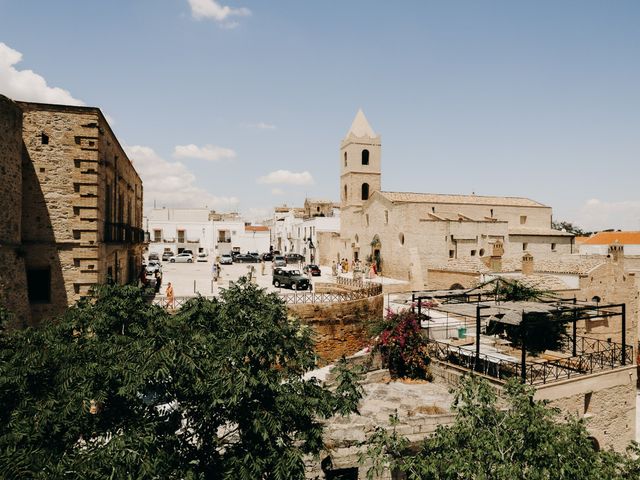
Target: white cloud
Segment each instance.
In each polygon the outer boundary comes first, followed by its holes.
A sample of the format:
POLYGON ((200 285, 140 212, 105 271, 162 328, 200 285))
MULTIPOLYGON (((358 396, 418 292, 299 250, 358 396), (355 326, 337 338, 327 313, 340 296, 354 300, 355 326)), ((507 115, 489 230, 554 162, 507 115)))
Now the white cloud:
POLYGON ((232 159, 236 157, 237 155, 235 151, 231 149, 208 144, 200 147, 194 144, 190 144, 188 145, 179 145, 175 147, 173 156, 177 158, 192 158, 210 161, 216 161, 227 158, 232 159))
POLYGON ((143 181, 145 208, 151 208, 156 200, 158 207, 188 208, 186 207, 200 208, 205 207, 224 210, 237 209, 238 199, 233 197, 216 196, 206 190, 195 185, 196 177, 185 165, 179 162, 170 162, 162 158, 150 147, 136 145, 124 147, 143 181))
POLYGON ((247 220, 256 223, 260 223, 272 216, 272 210, 262 207, 252 207, 247 209, 243 213, 243 217, 247 220))
POLYGON ((312 185, 314 182, 312 175, 307 171, 297 173, 286 170, 278 170, 271 172, 265 176, 258 178, 258 183, 265 184, 278 184, 301 185, 312 185))
POLYGON ((19 70, 14 67, 22 60, 22 53, 18 52, 0 41, 0 93, 16 100, 56 104, 77 105, 85 105, 82 101, 73 97, 70 92, 61 88, 49 86, 44 78, 31 70, 19 70))
POLYGON ((271 191, 272 194, 275 195, 284 195, 285 193, 285 191, 279 188, 273 188, 271 191))
POLYGON ((594 198, 587 201, 580 210, 576 223, 587 230, 598 230, 612 228, 626 230, 640 230, 640 201, 636 200, 631 200, 615 202, 609 202, 594 198))
POLYGON ((244 125, 249 128, 254 128, 262 130, 274 130, 277 128, 276 125, 267 123, 265 122, 260 122, 256 123, 248 123, 244 125))
POLYGON ((226 28, 233 28, 237 26, 237 22, 233 22, 229 20, 229 17, 247 16, 251 14, 250 10, 246 8, 233 8, 225 5, 221 5, 217 0, 188 0, 191 10, 192 17, 197 20, 212 20, 219 23, 226 28))

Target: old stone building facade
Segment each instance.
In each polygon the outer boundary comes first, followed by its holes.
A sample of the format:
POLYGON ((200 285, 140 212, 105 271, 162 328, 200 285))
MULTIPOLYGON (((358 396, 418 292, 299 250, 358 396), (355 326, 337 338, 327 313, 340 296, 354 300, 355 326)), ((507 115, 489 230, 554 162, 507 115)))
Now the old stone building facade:
POLYGON ((551 229, 552 208, 526 198, 512 197, 396 192, 383 191, 381 185, 381 137, 374 132, 363 113, 359 110, 349 131, 340 146, 341 232, 332 245, 332 258, 358 259, 375 262, 384 275, 411 281, 414 288, 422 288, 428 284, 427 273, 429 266, 450 259, 471 259, 488 257, 496 240, 503 243, 506 256, 519 256, 524 250, 533 253, 570 253, 574 250, 573 235, 551 229))
POLYGON ((96 108, 16 102, 0 96, 0 119, 8 128, 2 128, 0 166, 3 178, 0 182, 3 215, 0 219, 0 247, 6 268, 0 270, 0 301, 16 315, 16 326, 31 325, 61 313, 69 305, 88 293, 92 286, 109 281, 124 283, 136 280, 141 263, 144 234, 142 227, 143 183, 100 110, 96 108))

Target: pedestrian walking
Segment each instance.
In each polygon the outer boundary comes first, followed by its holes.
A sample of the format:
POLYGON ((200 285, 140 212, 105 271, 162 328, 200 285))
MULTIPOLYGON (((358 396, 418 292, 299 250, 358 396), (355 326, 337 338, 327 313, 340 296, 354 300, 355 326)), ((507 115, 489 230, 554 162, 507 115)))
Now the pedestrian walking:
POLYGON ((159 294, 161 288, 162 282, 162 273, 161 275, 160 271, 156 271, 155 274, 155 293, 158 294, 159 294))
POLYGON ((167 308, 175 309, 175 303, 174 290, 172 285, 170 281, 167 286, 167 288, 165 294, 167 298, 167 308))

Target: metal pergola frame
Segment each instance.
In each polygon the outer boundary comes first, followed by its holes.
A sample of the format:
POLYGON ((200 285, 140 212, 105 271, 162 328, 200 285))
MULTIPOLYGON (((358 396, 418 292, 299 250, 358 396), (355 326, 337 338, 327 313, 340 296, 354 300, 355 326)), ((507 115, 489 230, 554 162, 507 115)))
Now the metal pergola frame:
MULTIPOLYGON (((626 365, 626 304, 602 304, 594 302, 580 302, 576 298, 570 299, 555 298, 551 295, 545 295, 534 301, 507 301, 499 294, 498 284, 492 291, 484 287, 499 282, 510 283, 501 278, 497 278, 473 288, 461 290, 431 290, 412 293, 412 311, 421 317, 423 302, 436 300, 441 304, 429 307, 435 310, 452 314, 465 318, 475 319, 475 353, 476 365, 480 365, 481 354, 480 349, 481 320, 487 318, 502 324, 528 327, 533 326, 544 318, 551 321, 566 324, 572 323, 572 356, 577 357, 577 322, 581 320, 594 320, 621 317, 621 366, 626 365)), ((527 336, 530 329, 524 328, 522 337, 520 369, 522 380, 526 381, 527 336)))

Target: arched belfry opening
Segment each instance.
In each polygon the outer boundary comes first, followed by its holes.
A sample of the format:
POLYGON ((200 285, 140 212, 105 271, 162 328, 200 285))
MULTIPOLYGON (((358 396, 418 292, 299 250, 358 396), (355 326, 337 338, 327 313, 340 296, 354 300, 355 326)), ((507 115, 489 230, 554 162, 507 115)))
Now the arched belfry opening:
POLYGON ((364 200, 368 200, 369 196, 369 184, 367 183, 363 183, 361 187, 361 198, 364 202, 364 200))
POLYGON ((362 156, 361 161, 362 159, 362 165, 369 165, 369 153, 370 153, 368 149, 364 149, 363 151, 362 149, 362 156))

